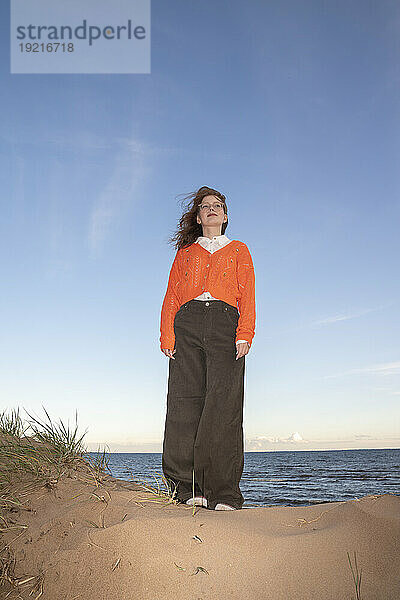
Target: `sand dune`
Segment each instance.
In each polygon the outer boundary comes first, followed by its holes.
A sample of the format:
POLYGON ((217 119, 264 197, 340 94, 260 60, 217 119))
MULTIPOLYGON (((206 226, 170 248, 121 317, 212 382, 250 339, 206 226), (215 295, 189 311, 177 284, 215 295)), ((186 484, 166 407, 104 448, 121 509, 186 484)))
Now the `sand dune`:
POLYGON ((112 600, 117 599, 170 600, 270 600, 350 600, 356 598, 355 587, 347 555, 349 551, 353 565, 356 551, 358 568, 362 569, 361 598, 365 600, 400 600, 400 496, 388 494, 306 507, 273 507, 245 509, 237 511, 214 511, 189 507, 169 503, 135 485, 108 477, 100 487, 71 478, 62 479, 53 490, 40 489, 30 496, 28 504, 32 510, 13 516, 29 526, 21 535, 9 531, 4 537, 16 552, 16 574, 20 576, 44 572, 42 599, 47 600, 112 600))

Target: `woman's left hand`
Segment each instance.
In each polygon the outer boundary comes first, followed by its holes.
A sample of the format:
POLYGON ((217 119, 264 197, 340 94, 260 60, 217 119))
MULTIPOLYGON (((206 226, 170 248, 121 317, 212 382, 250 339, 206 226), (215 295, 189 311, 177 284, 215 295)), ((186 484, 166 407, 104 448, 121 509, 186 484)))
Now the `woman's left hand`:
POLYGON ((236 351, 237 349, 236 360, 237 360, 243 356, 248 354, 250 347, 248 343, 246 342, 241 342, 236 344, 236 351))

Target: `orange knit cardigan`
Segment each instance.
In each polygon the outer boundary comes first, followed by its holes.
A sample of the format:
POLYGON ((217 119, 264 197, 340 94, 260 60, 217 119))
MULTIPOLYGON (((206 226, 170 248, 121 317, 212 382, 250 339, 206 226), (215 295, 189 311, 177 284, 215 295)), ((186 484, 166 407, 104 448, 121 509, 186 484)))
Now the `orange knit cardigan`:
POLYGON ((160 348, 173 350, 175 346, 174 319, 179 308, 183 304, 207 291, 215 298, 222 300, 238 308, 240 314, 236 331, 235 341, 246 340, 251 345, 255 332, 255 276, 253 262, 249 251, 245 243, 237 240, 233 240, 223 247, 211 253, 197 243, 193 243, 189 246, 178 250, 175 257, 170 271, 168 284, 161 311, 160 336, 160 348))

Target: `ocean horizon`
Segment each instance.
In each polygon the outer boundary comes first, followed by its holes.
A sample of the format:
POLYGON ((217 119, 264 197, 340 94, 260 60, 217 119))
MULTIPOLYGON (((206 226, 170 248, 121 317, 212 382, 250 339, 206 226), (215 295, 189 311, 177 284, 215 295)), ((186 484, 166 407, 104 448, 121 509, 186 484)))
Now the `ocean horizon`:
MULTIPOLYGON (((329 502, 346 501, 374 494, 378 495, 388 493, 400 495, 400 448, 390 449, 312 450, 244 452, 244 468, 240 486, 245 502, 242 508, 283 505, 288 506, 303 506, 329 502)), ((162 453, 134 453, 110 452, 106 454, 111 475, 119 479, 144 483, 166 490, 162 477, 162 453)), ((86 453, 94 458, 96 452, 86 453)))

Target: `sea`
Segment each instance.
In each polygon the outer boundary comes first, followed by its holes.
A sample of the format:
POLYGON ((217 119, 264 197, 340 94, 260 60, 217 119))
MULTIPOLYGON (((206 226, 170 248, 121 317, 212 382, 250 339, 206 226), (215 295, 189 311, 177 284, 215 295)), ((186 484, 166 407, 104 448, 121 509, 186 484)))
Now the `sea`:
MULTIPOLYGON (((245 464, 239 487, 245 499, 244 508, 281 505, 286 506, 304 506, 329 502, 345 501, 361 498, 368 495, 379 495, 387 493, 400 495, 400 449, 392 449, 324 450, 318 451, 289 451, 245 452, 244 457, 245 464)), ((107 453, 108 468, 112 477, 147 485, 166 491, 163 478, 161 453, 107 453)), ((96 453, 86 453, 94 458, 96 453)))

